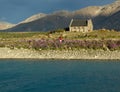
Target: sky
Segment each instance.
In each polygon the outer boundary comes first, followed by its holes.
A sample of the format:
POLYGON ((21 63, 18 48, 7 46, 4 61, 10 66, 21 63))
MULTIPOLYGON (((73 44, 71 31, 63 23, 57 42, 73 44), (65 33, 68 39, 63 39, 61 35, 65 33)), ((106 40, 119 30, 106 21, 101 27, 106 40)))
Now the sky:
POLYGON ((47 14, 60 10, 58 11, 62 10, 66 10, 71 11, 78 10, 85 7, 90 6, 97 6, 109 4, 115 1, 116 0, 0 0, 0 21, 6 21, 12 23, 17 23, 24 20, 25 19, 35 14, 41 13, 45 13, 47 14))

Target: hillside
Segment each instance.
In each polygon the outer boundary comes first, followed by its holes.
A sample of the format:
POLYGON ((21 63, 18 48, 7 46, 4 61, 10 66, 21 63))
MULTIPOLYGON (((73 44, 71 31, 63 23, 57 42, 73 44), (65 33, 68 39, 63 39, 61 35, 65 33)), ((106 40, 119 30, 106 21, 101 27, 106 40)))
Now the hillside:
POLYGON ((120 2, 119 0, 112 3, 112 4, 101 6, 91 6, 75 11, 70 12, 68 11, 58 11, 51 14, 45 14, 35 15, 29 18, 24 21, 19 23, 19 24, 14 27, 10 28, 6 30, 3 31, 18 31, 16 32, 23 31, 21 32, 26 31, 48 31, 58 29, 64 28, 68 27, 68 26, 70 22, 70 20, 74 18, 74 19, 78 18, 76 19, 87 19, 91 18, 93 20, 94 28, 95 29, 100 29, 105 28, 110 29, 114 29, 119 31, 120 29, 119 25, 120 23, 119 16, 120 18, 120 2))
POLYGON ((107 16, 100 16, 95 18, 94 21, 95 24, 94 24, 96 28, 97 29, 102 28, 109 29, 113 29, 119 31, 120 31, 120 20, 119 19, 120 15, 120 11, 116 12, 116 13, 106 17, 107 16))
POLYGON ((73 32, 60 32, 56 31, 55 33, 43 32, 0 32, 0 58, 3 59, 45 59, 83 59, 81 60, 86 59, 98 59, 96 60, 103 59, 111 59, 111 60, 115 59, 120 60, 120 32, 113 31, 107 30, 98 30, 91 32, 87 33, 73 32), (61 41, 58 39, 61 35, 63 40, 61 41))

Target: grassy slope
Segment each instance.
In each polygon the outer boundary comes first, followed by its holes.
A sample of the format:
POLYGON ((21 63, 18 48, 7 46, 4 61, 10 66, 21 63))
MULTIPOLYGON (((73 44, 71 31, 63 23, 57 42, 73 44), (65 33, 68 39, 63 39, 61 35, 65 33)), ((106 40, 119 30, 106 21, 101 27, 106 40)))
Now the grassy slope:
POLYGON ((93 32, 87 33, 73 32, 57 32, 57 31, 53 33, 49 34, 51 33, 45 32, 0 32, 0 39, 6 39, 17 38, 15 39, 24 38, 24 39, 28 38, 32 39, 33 38, 47 38, 51 37, 52 38, 56 38, 62 35, 64 38, 73 39, 95 39, 93 38, 100 39, 102 38, 107 39, 111 39, 109 38, 113 39, 116 38, 114 39, 119 39, 120 37, 120 32, 115 31, 103 30, 94 30, 93 32))
POLYGON ((22 48, 20 47, 25 48, 46 49, 62 48, 62 49, 77 48, 87 48, 85 47, 92 49, 90 48, 95 49, 100 48, 105 49, 106 47, 110 49, 120 49, 120 43, 118 43, 120 40, 120 32, 105 30, 98 30, 88 33, 71 32, 56 32, 49 34, 51 33, 46 33, 30 32, 8 32, 10 33, 2 32, 0 34, 0 47, 4 47, 15 48, 13 47, 22 48), (58 41, 58 39, 61 35, 65 41, 63 44, 60 44, 58 41), (83 42, 81 42, 77 41, 79 40, 83 42), (116 48, 115 45, 118 45, 116 48), (97 45, 101 44, 100 45, 100 46, 97 45), (117 39, 117 43, 116 41, 117 39), (80 43, 82 44, 79 44, 80 43), (80 45, 77 45, 78 44, 80 45), (109 45, 111 46, 108 46, 109 45), (114 47, 111 47, 112 46, 114 47))

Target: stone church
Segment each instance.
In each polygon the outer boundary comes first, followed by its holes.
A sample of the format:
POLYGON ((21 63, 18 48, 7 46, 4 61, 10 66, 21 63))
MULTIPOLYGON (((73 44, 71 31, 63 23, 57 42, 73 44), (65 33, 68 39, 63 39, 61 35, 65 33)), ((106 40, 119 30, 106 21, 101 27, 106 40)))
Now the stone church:
POLYGON ((93 31, 93 27, 92 20, 91 19, 87 20, 84 20, 72 19, 69 26, 69 31, 72 32, 89 32, 93 31))

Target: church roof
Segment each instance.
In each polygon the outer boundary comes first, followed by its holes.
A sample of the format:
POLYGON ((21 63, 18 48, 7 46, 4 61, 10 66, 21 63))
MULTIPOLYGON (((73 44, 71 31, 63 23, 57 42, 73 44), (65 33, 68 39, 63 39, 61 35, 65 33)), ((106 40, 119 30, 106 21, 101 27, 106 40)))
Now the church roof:
POLYGON ((72 18, 70 25, 71 27, 76 26, 87 26, 88 25, 88 21, 86 20, 73 20, 72 18))

